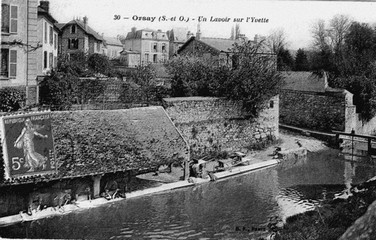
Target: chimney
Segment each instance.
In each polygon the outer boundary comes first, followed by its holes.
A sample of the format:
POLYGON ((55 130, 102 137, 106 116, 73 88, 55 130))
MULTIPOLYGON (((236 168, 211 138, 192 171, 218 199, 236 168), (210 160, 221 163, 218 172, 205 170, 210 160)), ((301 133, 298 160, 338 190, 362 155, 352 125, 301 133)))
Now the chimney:
POLYGON ((46 11, 47 12, 49 12, 49 1, 40 1, 40 7, 46 11))
POLYGON ((197 25, 196 39, 200 40, 201 36, 200 24, 197 25))
POLYGON ((132 33, 135 33, 136 31, 136 27, 132 27, 131 29, 132 33))
POLYGON ((87 29, 88 24, 88 20, 87 16, 85 16, 83 17, 83 21, 85 29, 86 31, 87 29))
POLYGON ((257 43, 259 42, 259 37, 257 33, 254 38, 254 42, 257 43))

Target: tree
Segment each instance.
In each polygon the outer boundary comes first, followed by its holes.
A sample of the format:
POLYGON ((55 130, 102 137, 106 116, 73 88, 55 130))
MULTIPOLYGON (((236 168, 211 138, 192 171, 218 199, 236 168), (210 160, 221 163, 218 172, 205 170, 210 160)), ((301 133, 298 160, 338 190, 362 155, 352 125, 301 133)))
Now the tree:
POLYGON ((100 74, 107 75, 107 74, 110 70, 110 65, 108 57, 104 55, 96 53, 89 55, 87 62, 89 69, 95 73, 96 74, 100 74))
POLYGON ((22 90, 15 88, 8 87, 0 89, 0 111, 3 112, 8 112, 17 111, 22 108, 25 104, 26 98, 26 94, 24 90, 22 90))
POLYGON ((272 52, 278 55, 280 52, 282 50, 286 48, 288 43, 287 42, 287 38, 285 33, 283 29, 281 28, 280 28, 272 31, 269 35, 266 40, 266 44, 272 52))
POLYGON ((131 78, 133 82, 139 86, 140 90, 140 92, 139 90, 141 100, 146 102, 148 106, 153 99, 154 99, 156 91, 156 86, 155 71, 152 65, 150 64, 146 64, 148 65, 141 65, 137 66, 135 71, 131 73, 131 78))
POLYGON ((288 71, 293 70, 294 66, 294 59, 290 53, 289 50, 283 48, 278 52, 277 57, 277 69, 280 71, 288 71))
POLYGON ((205 59, 195 56, 180 56, 170 60, 167 66, 168 71, 172 77, 172 83, 171 90, 173 96, 209 96, 224 97, 231 100, 240 101, 243 105, 244 109, 249 113, 249 116, 257 116, 261 109, 265 108, 265 103, 272 97, 278 94, 283 82, 282 78, 276 67, 276 57, 274 54, 262 53, 262 43, 255 44, 248 41, 243 41, 235 44, 231 50, 230 55, 237 60, 237 64, 232 66, 224 65, 218 65, 216 62, 209 59, 205 59))
POLYGON ((329 45, 330 47, 328 32, 325 25, 325 21, 321 19, 319 19, 313 24, 311 28, 311 32, 313 39, 313 46, 316 50, 321 51, 325 51, 329 50, 329 45))
POLYGON ((330 21, 328 32, 328 35, 330 39, 333 51, 337 54, 341 54, 342 52, 346 34, 347 34, 350 26, 352 22, 349 16, 343 15, 335 15, 330 21))
POLYGON ((283 79, 276 67, 276 56, 272 54, 266 54, 261 51, 263 42, 256 45, 248 41, 244 41, 241 43, 235 43, 231 53, 239 58, 239 64, 236 69, 231 69, 227 79, 222 86, 224 96, 229 99, 234 100, 241 101, 245 110, 253 117, 257 116, 262 109, 266 107, 265 103, 272 97, 278 94, 283 84, 283 79))
POLYGON ((299 48, 296 54, 295 63, 295 71, 308 71, 309 69, 309 65, 307 57, 303 49, 299 48))

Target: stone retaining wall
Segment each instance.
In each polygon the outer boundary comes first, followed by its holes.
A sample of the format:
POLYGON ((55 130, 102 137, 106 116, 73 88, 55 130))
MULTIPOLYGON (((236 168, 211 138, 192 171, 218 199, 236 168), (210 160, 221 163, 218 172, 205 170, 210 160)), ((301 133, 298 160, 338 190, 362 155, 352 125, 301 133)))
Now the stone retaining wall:
POLYGON ((261 112, 259 117, 255 119, 250 117, 243 111, 240 103, 217 98, 203 97, 175 98, 170 98, 164 99, 164 106, 168 114, 189 144, 192 156, 199 156, 213 151, 232 150, 240 150, 270 140, 278 138, 279 134, 278 126, 279 122, 278 116, 279 108, 279 99, 277 95, 268 102, 268 106, 265 110, 261 112))

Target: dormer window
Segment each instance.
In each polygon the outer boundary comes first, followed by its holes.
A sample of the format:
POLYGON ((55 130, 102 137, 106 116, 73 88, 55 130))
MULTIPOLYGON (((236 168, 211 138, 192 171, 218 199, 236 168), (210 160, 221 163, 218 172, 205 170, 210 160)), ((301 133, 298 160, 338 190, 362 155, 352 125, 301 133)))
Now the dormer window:
POLYGON ((72 25, 71 28, 71 33, 74 34, 76 33, 76 25, 72 25))

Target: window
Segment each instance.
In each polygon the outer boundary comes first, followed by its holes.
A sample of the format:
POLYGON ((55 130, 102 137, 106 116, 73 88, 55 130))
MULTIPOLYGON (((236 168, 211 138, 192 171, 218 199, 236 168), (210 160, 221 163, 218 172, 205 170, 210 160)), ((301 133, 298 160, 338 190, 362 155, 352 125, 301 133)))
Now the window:
POLYGON ((1 32, 8 33, 17 33, 18 29, 18 6, 15 6, 6 4, 2 4, 1 6, 2 10, 1 21, 2 19, 1 26, 1 32))
POLYGON ((99 53, 100 49, 100 44, 101 43, 97 42, 97 50, 99 53))
POLYGON ((57 66, 57 58, 58 57, 54 56, 54 62, 53 60, 54 64, 53 67, 56 68, 57 66))
POLYGON ((53 53, 51 53, 53 52, 49 53, 49 68, 53 68, 53 53))
POLYGON ((153 46, 153 51, 156 52, 157 52, 157 43, 154 43, 153 46))
POLYGON ((72 25, 71 28, 71 33, 74 34, 76 33, 76 25, 72 25))
POLYGON ((44 35, 44 42, 47 43, 48 29, 47 22, 45 22, 44 25, 45 25, 44 30, 45 28, 44 35))
POLYGON ((44 60, 43 68, 46 69, 47 67, 48 60, 47 57, 48 59, 47 52, 48 51, 44 51, 44 57, 43 62, 44 60))
POLYGON ((157 54, 154 54, 153 57, 153 62, 156 63, 157 63, 157 54))
POLYGON ((149 54, 145 54, 145 61, 148 62, 149 62, 149 54))
POLYGON ((54 34, 54 48, 56 51, 57 47, 57 34, 54 34))
POLYGON ((68 39, 68 49, 78 49, 78 39, 74 38, 75 39, 68 39))
POLYGON ((164 42, 162 45, 162 52, 166 52, 166 44, 164 42))
POLYGON ((0 76, 3 78, 15 78, 17 75, 17 50, 1 49, 1 69, 0 76))
POLYGON ((53 28, 54 27, 50 26, 50 45, 54 44, 53 43, 53 33, 54 35, 53 31, 53 28))
POLYGON ((274 108, 274 101, 272 99, 269 104, 270 109, 271 108, 274 108))

